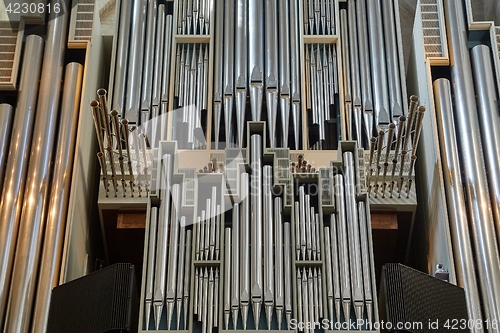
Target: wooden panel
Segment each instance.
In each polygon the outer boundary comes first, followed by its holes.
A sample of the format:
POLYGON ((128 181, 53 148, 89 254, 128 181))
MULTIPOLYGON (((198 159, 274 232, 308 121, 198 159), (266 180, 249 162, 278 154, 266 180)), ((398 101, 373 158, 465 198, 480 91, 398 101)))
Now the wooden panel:
POLYGON ((118 213, 117 220, 117 228, 120 229, 134 229, 145 228, 146 214, 147 213, 130 213, 126 212, 128 213, 118 213))

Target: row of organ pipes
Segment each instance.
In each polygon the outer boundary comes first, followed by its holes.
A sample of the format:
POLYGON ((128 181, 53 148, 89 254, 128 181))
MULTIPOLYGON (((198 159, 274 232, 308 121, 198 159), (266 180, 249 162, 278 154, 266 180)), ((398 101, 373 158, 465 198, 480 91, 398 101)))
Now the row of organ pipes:
POLYGON ((184 149, 205 149, 209 143, 212 149, 246 146, 245 121, 266 121, 268 128, 268 147, 289 147, 293 149, 337 149, 339 139, 357 140, 359 146, 369 150, 369 140, 381 130, 386 130, 391 122, 395 124, 397 134, 400 117, 407 115, 406 95, 399 38, 398 20, 393 1, 349 1, 338 4, 329 0, 231 1, 181 0, 159 4, 157 0, 136 0, 119 5, 109 93, 109 106, 145 134, 153 128, 147 143, 149 147, 156 147, 160 138, 167 138, 177 140, 184 149), (325 42, 311 39, 320 34, 325 42))
MULTIPOLYGON (((52 12, 46 20, 46 35, 29 34, 25 37, 20 65, 20 74, 16 105, 0 104, 0 291, 0 332, 45 332, 48 318, 51 291, 59 282, 72 172, 80 108, 83 74, 83 65, 65 61, 65 51, 70 11, 58 14, 52 12)), ((70 8, 68 1, 59 1, 60 7, 70 8)))
MULTIPOLYGON (((465 289, 469 318, 477 322, 498 322, 500 318, 500 262, 499 258, 500 230, 500 115, 497 103, 499 88, 495 83, 495 70, 493 64, 491 47, 476 43, 470 50, 466 32, 467 28, 464 5, 461 1, 445 0, 444 5, 450 62, 451 77, 433 77, 434 106, 446 197, 458 284, 465 289)), ((477 332, 500 332, 498 327, 478 327, 471 330, 477 332)))
MULTIPOLYGON (((245 167, 237 177, 239 191, 229 193, 222 173, 211 173, 220 176, 207 182, 205 173, 200 173, 197 179, 198 193, 193 210, 184 205, 186 181, 179 181, 175 167, 176 151, 159 151, 154 160, 160 170, 158 181, 159 195, 151 199, 145 248, 144 291, 141 297, 141 326, 144 331, 171 330, 185 330, 212 332, 215 327, 219 330, 290 330, 291 319, 308 322, 331 321, 333 330, 351 321, 364 320, 358 329, 373 330, 370 324, 377 320, 374 270, 371 246, 371 230, 366 191, 360 193, 355 181, 359 176, 357 152, 346 150, 335 167, 327 168, 331 189, 327 190, 332 197, 333 209, 324 210, 318 198, 322 195, 308 183, 295 183, 291 208, 285 205, 287 194, 276 189, 276 165, 265 161, 269 152, 264 148, 263 131, 251 135, 245 167)), ((300 331, 313 332, 313 328, 307 327, 300 331)))

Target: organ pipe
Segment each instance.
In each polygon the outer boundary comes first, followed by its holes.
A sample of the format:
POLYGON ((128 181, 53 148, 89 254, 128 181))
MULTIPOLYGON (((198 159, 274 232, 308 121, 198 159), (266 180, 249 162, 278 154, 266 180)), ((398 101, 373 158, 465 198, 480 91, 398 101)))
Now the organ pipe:
POLYGON ((6 171, 0 205, 0 332, 3 328, 11 274, 20 216, 24 194, 24 188, 34 121, 36 101, 38 94, 40 72, 42 60, 43 40, 40 36, 30 35, 26 39, 18 99, 14 116, 9 152, 7 160, 6 171))
POLYGON ((59 121, 56 145, 54 172, 51 185, 49 208, 45 229, 35 302, 32 328, 31 333, 44 333, 46 329, 52 288, 58 285, 61 261, 63 240, 71 185, 71 179, 77 129, 83 71, 83 67, 77 63, 71 63, 66 66, 62 101, 61 106, 62 113, 59 121))

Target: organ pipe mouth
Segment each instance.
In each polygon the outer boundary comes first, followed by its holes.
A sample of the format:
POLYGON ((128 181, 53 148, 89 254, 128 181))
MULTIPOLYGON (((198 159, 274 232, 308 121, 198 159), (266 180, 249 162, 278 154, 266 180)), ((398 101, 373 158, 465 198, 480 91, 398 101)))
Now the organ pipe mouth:
POLYGON ((106 89, 102 88, 101 88, 97 90, 97 95, 102 96, 106 96, 107 92, 106 89))
POLYGON ((99 107, 99 102, 96 100, 92 100, 90 104, 91 107, 94 108, 99 107))
POLYGON ((411 101, 416 103, 420 100, 419 99, 417 96, 413 95, 411 95, 410 98, 411 101))

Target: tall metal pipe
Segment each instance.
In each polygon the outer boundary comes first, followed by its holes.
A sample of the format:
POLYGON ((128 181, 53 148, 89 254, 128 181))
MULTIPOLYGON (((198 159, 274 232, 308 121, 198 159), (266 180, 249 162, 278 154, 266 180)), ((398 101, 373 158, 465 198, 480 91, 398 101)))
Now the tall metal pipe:
MULTIPOLYGON (((244 0, 239 0, 235 3, 236 9, 235 23, 234 58, 234 77, 235 83, 236 105, 237 131, 237 141, 240 147, 242 146, 244 127, 246 100, 246 94, 249 81, 247 70, 248 66, 248 53, 249 35, 247 27, 248 21, 248 3, 244 0)), ((261 34, 258 38, 262 38, 261 34)))
POLYGON ((35 35, 30 35, 26 39, 19 89, 19 93, 13 121, 9 152, 5 173, 4 184, 0 204, 0 332, 3 328, 4 318, 10 283, 11 273, 22 205, 24 196, 24 188, 34 121, 36 100, 38 94, 39 82, 43 51, 43 39, 35 35))
POLYGON ((377 126, 382 123, 389 123, 389 106, 387 81, 386 62, 385 50, 382 46, 384 42, 382 29, 381 4, 382 0, 373 0, 371 1, 367 1, 367 12, 368 24, 370 56, 372 75, 373 99, 373 105, 375 124, 377 126))
POLYGON ((472 58, 474 78, 478 101, 480 127, 481 127, 482 142, 485 149, 486 166, 493 214, 496 223, 497 239, 498 243, 500 240, 500 115, 498 105, 497 92, 493 75, 494 71, 491 59, 491 52, 488 46, 484 45, 477 45, 472 50, 472 58))
POLYGON ((141 99, 141 110, 148 110, 151 108, 153 85, 152 87, 153 77, 161 75, 161 71, 152 70, 154 69, 155 58, 158 59, 156 55, 157 50, 162 50, 161 46, 155 44, 157 37, 161 35, 160 29, 163 29, 163 24, 158 24, 158 33, 157 30, 157 26, 156 22, 158 10, 157 0, 148 0, 147 7, 147 27, 146 32, 145 53, 142 74, 143 72, 143 79, 141 99))
POLYGON ((396 34, 396 30, 394 9, 394 5, 393 1, 381 1, 382 7, 386 57, 385 59, 387 66, 387 77, 390 108, 390 112, 392 117, 392 121, 397 124, 399 117, 403 115, 403 111, 400 76, 400 68, 398 52, 398 44, 396 34))
POLYGON ((265 23, 266 28, 265 41, 265 77, 266 93, 267 115, 267 124, 268 124, 270 147, 276 147, 276 128, 277 108, 278 104, 277 100, 278 76, 278 32, 277 9, 277 1, 266 0, 265 23))
POLYGON ((0 104, 0 192, 3 187, 4 173, 7 160, 8 152, 8 147, 10 140, 11 129, 14 109, 11 105, 7 104, 0 104))
POLYGON ((290 51, 291 53, 290 44, 290 39, 289 8, 290 8, 288 0, 281 0, 278 2, 279 24, 280 37, 279 42, 280 57, 279 66, 279 79, 280 101, 282 132, 282 138, 281 147, 288 147, 288 137, 290 114, 290 51))
MULTIPOLYGON (((7 318, 5 328, 5 332, 28 332, 30 322, 25 318, 30 318, 33 304, 40 250, 42 242, 45 218, 47 217, 47 205, 49 198, 49 184, 51 173, 50 165, 52 158, 54 140, 59 112, 60 85, 63 72, 64 51, 67 38, 67 27, 69 11, 65 10, 64 14, 58 14, 52 13, 49 17, 48 26, 41 77, 39 98, 37 102, 37 109, 31 150, 29 159, 30 163, 28 171, 24 200, 19 226, 19 231, 14 263, 13 267, 7 318)), ((69 9, 69 1, 65 1, 61 4, 69 9)), ((75 73, 70 76, 79 75, 75 73)))
POLYGON ((259 318, 263 297, 262 249, 262 230, 263 226, 262 193, 262 139, 260 135, 256 134, 251 136, 251 169, 252 171, 250 179, 251 193, 251 205, 252 219, 251 223, 252 227, 251 236, 251 288, 250 286, 254 318, 256 323, 259 324, 259 318))
POLYGON ((365 125, 367 131, 365 134, 369 139, 372 135, 373 126, 373 115, 371 111, 373 111, 371 84, 371 76, 370 63, 368 39, 368 32, 366 24, 366 5, 365 1, 356 1, 356 12, 357 26, 359 41, 358 47, 359 47, 360 76, 361 86, 362 103, 364 114, 365 125))
POLYGON ((130 29, 130 44, 129 49, 125 52, 129 52, 128 63, 126 86, 126 95, 125 106, 122 114, 125 114, 125 118, 132 122, 139 122, 140 106, 140 94, 142 81, 143 69, 144 41, 145 37, 147 0, 134 0, 132 7, 132 17, 130 29))
POLYGON ((462 175, 466 192, 471 224, 476 245, 476 257, 478 261, 479 274, 483 304, 486 310, 485 319, 492 321, 500 321, 500 264, 492 212, 485 172, 483 153, 481 142, 478 118, 473 86, 471 69, 466 36, 466 27, 462 1, 446 0, 445 5, 447 34, 450 53, 451 73, 455 97, 456 133, 460 133, 459 142, 462 153, 461 163, 464 171, 462 175))
MULTIPOLYGON (((440 147, 444 173, 445 188, 448 207, 448 212, 455 256, 455 262, 459 286, 465 289, 469 318, 475 320, 482 320, 481 307, 479 296, 478 287, 476 279, 474 257, 469 232, 467 214, 461 178, 461 174, 458 149, 455 129, 451 96, 451 87, 450 82, 446 79, 439 79, 434 82, 434 90, 436 105, 436 115, 440 147)), ((477 328, 475 332, 484 331, 477 328)))
POLYGON ((292 113, 292 119, 294 131, 294 135, 295 149, 299 149, 299 137, 301 132, 300 127, 301 94, 300 75, 301 72, 300 67, 300 59, 299 52, 300 48, 299 44, 300 40, 299 13, 299 6, 296 0, 290 0, 290 26, 292 30, 290 33, 290 47, 291 83, 292 113))
MULTIPOLYGON (((252 119, 254 121, 261 121, 262 98, 264 63, 264 39, 262 38, 265 34, 264 29, 264 21, 261 16, 264 11, 264 0, 254 0, 247 3, 248 13, 247 24, 243 28, 248 30, 248 39, 247 58, 243 60, 248 62, 247 84, 249 88, 252 119)), ((241 141, 239 146, 242 146, 241 141)))
MULTIPOLYGON (((162 4, 158 6, 157 15, 157 26, 155 47, 153 76, 152 83, 153 83, 152 90, 152 105, 158 107, 161 103, 163 101, 162 96, 162 84, 164 79, 169 80, 171 77, 164 78, 163 75, 168 75, 168 69, 165 71, 163 67, 167 65, 164 65, 164 61, 165 57, 170 58, 170 53, 165 53, 165 47, 167 52, 170 52, 170 48, 166 48, 164 44, 165 42, 165 5, 162 4)), ((157 131, 157 128, 152 129, 157 131)), ((171 41, 167 41, 168 44, 171 41)), ((159 135, 155 136, 158 137, 159 135)))
POLYGON ((61 106, 62 113, 59 121, 55 160, 54 173, 51 183, 49 209, 45 230, 35 303, 32 329, 33 333, 45 333, 48 318, 51 292, 52 288, 58 285, 65 225, 69 199, 73 161, 75 146, 83 71, 82 65, 75 63, 71 63, 66 66, 63 94, 61 106))
POLYGON ((119 17, 116 21, 116 31, 118 32, 115 56, 115 64, 114 73, 110 75, 113 79, 112 100, 112 109, 118 109, 121 113, 122 117, 124 117, 125 95, 128 63, 130 31, 131 25, 130 23, 131 19, 132 1, 119 1, 119 17))
POLYGON ((214 76, 214 86, 213 90, 214 94, 213 99, 214 106, 213 107, 213 115, 212 119, 214 126, 215 149, 219 149, 219 139, 221 118, 223 97, 224 96, 223 87, 223 62, 224 44, 223 40, 224 32, 224 1, 220 0, 215 3, 215 13, 216 17, 215 30, 215 53, 213 74, 214 76))

